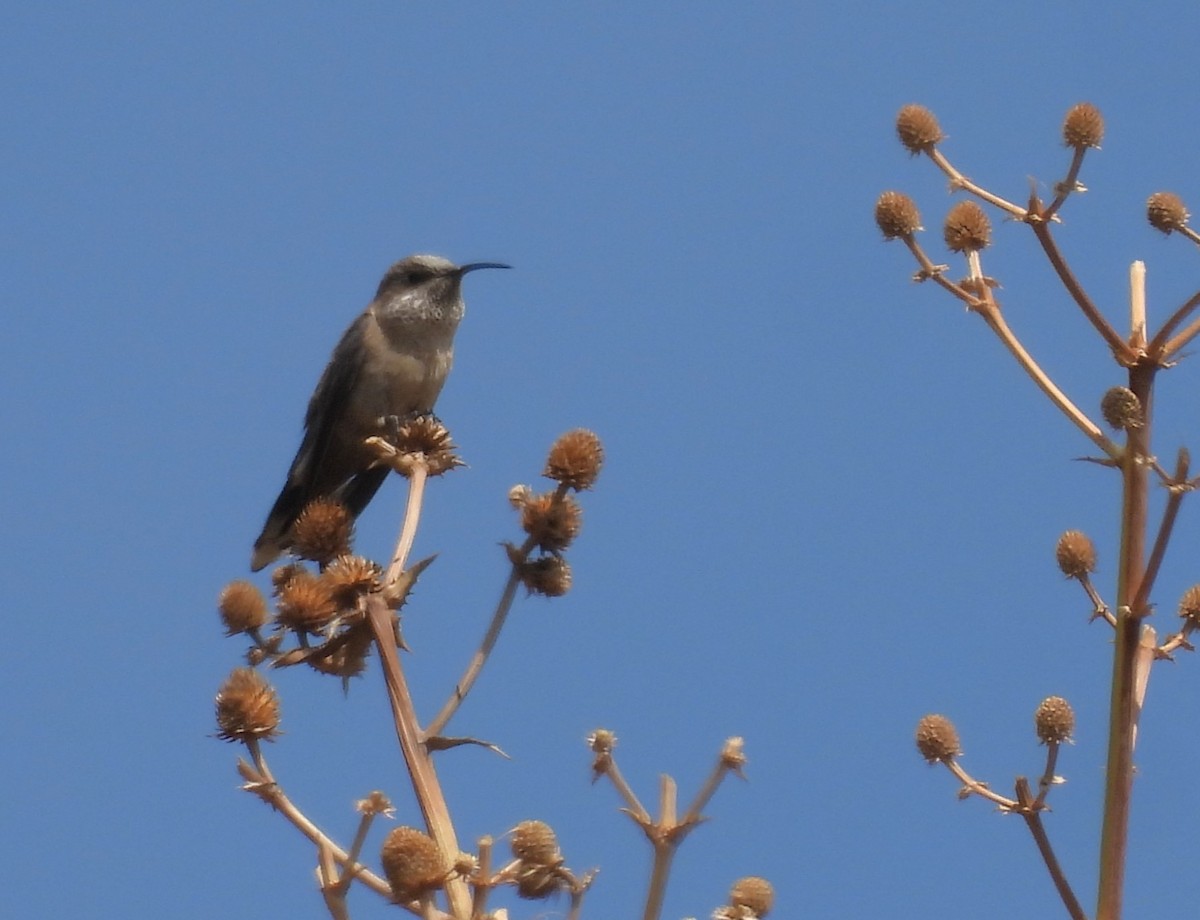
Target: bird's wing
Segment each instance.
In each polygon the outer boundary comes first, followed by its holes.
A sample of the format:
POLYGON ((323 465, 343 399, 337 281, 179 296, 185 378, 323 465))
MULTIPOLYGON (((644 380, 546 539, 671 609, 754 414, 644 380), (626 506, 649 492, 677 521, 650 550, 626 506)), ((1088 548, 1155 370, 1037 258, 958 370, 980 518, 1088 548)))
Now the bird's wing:
POLYGON ((346 415, 348 403, 361 374, 365 358, 364 344, 367 325, 375 320, 370 313, 364 312, 346 330, 336 346, 310 400, 305 418, 305 435, 289 472, 289 480, 313 482, 322 478, 321 473, 327 455, 334 443, 336 428, 346 415))

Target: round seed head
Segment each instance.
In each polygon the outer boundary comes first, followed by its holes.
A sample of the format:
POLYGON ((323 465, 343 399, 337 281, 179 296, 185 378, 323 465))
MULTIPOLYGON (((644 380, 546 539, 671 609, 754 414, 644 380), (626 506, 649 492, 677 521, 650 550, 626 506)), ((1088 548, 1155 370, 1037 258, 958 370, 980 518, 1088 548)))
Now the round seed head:
POLYGON ((543 475, 577 491, 591 488, 597 478, 604 459, 602 442, 594 432, 581 428, 566 432, 555 441, 550 450, 543 475))
POLYGON ((354 606, 358 598, 378 589, 381 570, 377 564, 361 556, 343 555, 333 560, 325 569, 321 576, 339 608, 346 609, 354 606))
POLYGON ((897 135, 904 147, 914 155, 932 150, 944 137, 936 118, 931 111, 921 105, 911 104, 903 107, 897 115, 896 124, 897 135))
POLYGON ((947 215, 944 225, 944 238, 949 250, 959 253, 977 252, 989 245, 991 232, 990 222, 982 208, 972 200, 963 200, 954 205, 947 215))
POLYGON ((1143 420, 1142 406, 1136 394, 1126 387, 1112 387, 1104 395, 1101 402, 1101 412, 1107 423, 1113 428, 1119 430, 1127 430, 1141 427, 1143 420))
POLYGON ((386 837, 381 850, 381 861, 384 873, 391 887, 395 900, 400 901, 416 898, 441 887, 447 875, 449 867, 435 841, 424 833, 414 828, 401 826, 393 829, 386 837))
POLYGON ((1070 704, 1063 697, 1051 696, 1042 701, 1035 713, 1035 723, 1037 734, 1043 744, 1068 742, 1074 730, 1075 717, 1070 704))
POLYGON ((1200 626, 1200 583, 1188 589, 1183 595, 1179 603, 1178 615, 1194 625, 1200 626))
POLYGON ((327 583, 322 579, 306 572, 292 578, 280 589, 277 604, 277 622, 286 628, 305 633, 319 633, 337 613, 337 608, 327 583))
POLYGON ((572 581, 571 569, 566 560, 558 556, 546 555, 531 560, 521 565, 521 578, 529 594, 538 594, 548 597, 556 597, 564 595, 570 588, 572 581))
POLYGON ((215 702, 218 737, 227 741, 244 743, 255 740, 272 740, 279 732, 280 712, 277 694, 257 671, 251 668, 236 668, 229 676, 216 695, 215 702))
POLYGON ((521 525, 524 531, 534 538, 541 549, 550 552, 559 552, 567 548, 578 534, 581 526, 582 511, 578 503, 569 495, 558 496, 555 491, 531 497, 521 506, 521 525))
POLYGON ((1080 579, 1096 570, 1096 550, 1090 538, 1080 531, 1071 530, 1063 533, 1059 538, 1056 548, 1056 559, 1059 569, 1069 578, 1080 579))
POLYGON ((266 601, 259 589, 248 581, 238 580, 230 583, 223 589, 218 600, 219 613, 226 628, 226 634, 230 636, 257 629, 265 625, 268 619, 268 610, 266 601))
POLYGON ((930 763, 950 761, 962 753, 957 733, 952 723, 946 717, 936 714, 925 715, 919 722, 915 734, 915 741, 921 755, 930 763))
POLYGON ((1186 227, 1190 215, 1182 199, 1176 194, 1169 192, 1157 192, 1150 196, 1147 202, 1147 218, 1150 224, 1156 229, 1167 235, 1174 231, 1181 230, 1186 227))
POLYGON ((337 638, 345 640, 337 643, 332 652, 323 655, 317 650, 305 658, 305 663, 318 672, 341 678, 345 681, 361 674, 364 670, 373 645, 373 638, 368 624, 361 620, 337 638))
POLYGON ((1064 119, 1062 129, 1063 139, 1066 146, 1074 148, 1099 148, 1104 132, 1104 121, 1100 112, 1094 105, 1085 102, 1077 104, 1070 109, 1064 119))
POLYGON ((919 210, 912 199, 903 193, 895 191, 884 191, 875 204, 875 220, 885 239, 906 238, 922 229, 919 210))
POLYGON ((512 830, 511 845, 512 853, 515 858, 529 864, 546 867, 560 865, 563 860, 554 831, 547 823, 535 820, 528 820, 520 823, 512 830))
POLYGON ((297 518, 292 530, 292 551, 297 557, 310 560, 321 565, 327 564, 338 556, 349 552, 353 535, 354 518, 341 503, 325 498, 318 498, 306 505, 297 518))
POLYGON ((767 916, 773 904, 773 887, 765 878, 752 876, 738 879, 733 885, 730 892, 730 904, 735 907, 745 908, 755 917, 761 918, 767 916))

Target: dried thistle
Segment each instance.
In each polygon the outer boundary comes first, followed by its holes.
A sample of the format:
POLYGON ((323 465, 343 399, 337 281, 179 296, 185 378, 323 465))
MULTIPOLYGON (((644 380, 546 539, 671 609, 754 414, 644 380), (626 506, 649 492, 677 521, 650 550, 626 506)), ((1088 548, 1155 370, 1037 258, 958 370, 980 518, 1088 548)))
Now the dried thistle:
POLYGON ((773 904, 774 891, 772 886, 765 878, 751 876, 737 879, 731 888, 729 898, 731 906, 748 910, 752 916, 759 918, 767 916, 773 904))
POLYGON ((1104 120, 1098 108, 1091 104, 1086 102, 1077 104, 1070 109, 1064 119, 1062 127, 1062 134, 1065 146, 1075 148, 1099 148, 1104 134, 1104 120))
POLYGON ((944 137, 936 118, 931 111, 921 105, 911 104, 903 107, 897 115, 896 124, 897 135, 905 148, 914 155, 932 150, 944 137))
POLYGON ((1111 387, 1104 395, 1101 402, 1101 412, 1107 423, 1116 430, 1126 430, 1140 428, 1144 420, 1141 402, 1133 391, 1125 387, 1111 387))
POLYGON ((571 569, 566 560, 558 556, 546 555, 528 561, 522 564, 520 568, 522 582, 530 594, 537 594, 549 597, 556 597, 565 595, 571 587, 572 580, 571 569))
POLYGON ((1069 741, 1074 729, 1075 717, 1072 708, 1066 699, 1058 696, 1051 696, 1042 701, 1035 713, 1035 724, 1038 737, 1043 744, 1060 743, 1069 741))
POLYGON ((512 830, 511 847, 513 855, 517 860, 533 865, 545 867, 562 865, 563 859, 554 830, 544 822, 536 820, 528 820, 520 823, 512 830))
POLYGON ((223 589, 218 599, 218 609, 226 630, 226 635, 230 636, 259 629, 266 624, 268 617, 268 609, 266 601, 259 589, 248 581, 238 580, 230 583, 223 589))
POLYGON ((258 671, 251 668, 238 668, 233 670, 219 690, 215 698, 216 718, 218 729, 217 737, 227 741, 247 743, 262 740, 272 740, 279 733, 280 709, 277 695, 258 671))
POLYGON ((1174 231, 1182 230, 1186 227, 1190 215, 1182 199, 1176 194, 1169 192, 1158 192, 1151 195, 1147 201, 1147 218, 1152 227, 1168 235, 1174 231))
POLYGON ((325 654, 325 647, 313 650, 304 660, 310 667, 320 673, 342 678, 345 681, 362 673, 373 646, 373 636, 367 624, 360 621, 348 630, 341 633, 326 646, 333 644, 333 650, 325 654))
POLYGON ((397 428, 382 439, 389 454, 386 459, 400 475, 410 476, 412 464, 419 459, 425 466, 430 477, 439 476, 463 464, 457 453, 448 430, 440 420, 429 414, 407 418, 397 428))
POLYGON ((920 213, 913 199, 904 193, 893 191, 885 191, 878 199, 875 206, 875 220, 885 239, 908 238, 922 229, 920 213))
POLYGON ((337 614, 337 607, 326 581, 306 572, 293 576, 279 591, 276 620, 281 626, 302 633, 319 633, 337 614))
POLYGON ((961 747, 956 730, 951 721, 942 715, 932 714, 924 716, 919 722, 915 734, 916 745, 922 756, 930 763, 951 761, 961 753, 961 747))
POLYGON ((580 428, 569 431, 559 437, 551 447, 543 475, 577 491, 592 488, 598 476, 604 459, 603 446, 598 436, 592 431, 580 428))
POLYGON ((337 605, 341 609, 352 608, 360 597, 379 589, 382 570, 376 563, 364 557, 351 555, 342 555, 333 560, 325 569, 321 576, 337 605))
POLYGON ((582 510, 578 503, 569 495, 559 496, 555 491, 529 497, 521 507, 521 525, 523 530, 531 536, 542 550, 555 553, 565 550, 578 534, 581 528, 582 510))
POLYGON ((1200 626, 1200 583, 1189 588, 1181 597, 1178 608, 1178 615, 1194 626, 1200 626))
POLYGON ((391 887, 395 900, 399 901, 419 898, 441 887, 449 872, 449 867, 436 842, 426 834, 412 827, 401 826, 393 829, 386 837, 381 850, 381 861, 384 873, 391 887))
POLYGON ((1094 571, 1096 564, 1096 553, 1094 545, 1088 536, 1080 531, 1065 531, 1060 537, 1056 547, 1056 560, 1061 571, 1069 578, 1082 579, 1094 571))
POLYGON ((954 205, 946 217, 943 230, 946 245, 951 251, 959 253, 979 252, 990 244, 991 230, 990 222, 985 212, 975 201, 963 200, 954 205))
POLYGON ((297 517, 292 529, 292 553, 298 557, 323 565, 350 551, 355 520, 348 509, 340 503, 328 498, 318 498, 308 503, 297 517))

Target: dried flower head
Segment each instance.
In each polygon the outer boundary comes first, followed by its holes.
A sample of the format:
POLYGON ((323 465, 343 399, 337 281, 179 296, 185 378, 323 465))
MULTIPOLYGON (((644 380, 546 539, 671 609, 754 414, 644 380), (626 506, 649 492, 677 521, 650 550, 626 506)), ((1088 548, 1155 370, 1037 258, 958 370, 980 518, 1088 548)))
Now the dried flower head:
POLYGON ((987 215, 977 203, 971 200, 963 200, 953 206, 945 219, 944 228, 944 237, 946 245, 951 251, 961 253, 978 252, 990 244, 991 227, 987 215))
POLYGON ((511 487, 508 493, 508 502, 515 508, 520 508, 535 495, 530 485, 518 484, 511 487))
POLYGON ((226 741, 247 743, 252 741, 271 740, 279 733, 280 709, 277 694, 258 672, 251 668, 238 668, 233 670, 216 695, 215 702, 218 737, 226 741))
POLYGON ((1099 110, 1092 103, 1078 103, 1070 109, 1064 119, 1062 127, 1062 134, 1065 145, 1074 148, 1099 148, 1104 134, 1104 120, 1099 110))
POLYGON ((1043 744, 1060 743, 1069 741, 1074 729, 1075 719, 1074 713, 1068 701, 1058 696, 1051 696, 1042 701, 1035 713, 1035 724, 1038 737, 1043 744))
POLYGON ((390 799, 382 791, 374 790, 364 798, 355 802, 355 810, 360 814, 373 816, 380 815, 391 817, 395 814, 395 809, 390 799))
POLYGON ((747 762, 747 758, 744 752, 744 738, 735 736, 727 739, 724 744, 720 755, 722 766, 740 775, 743 768, 747 762))
POLYGON ((1096 551, 1094 545, 1088 536, 1080 531, 1065 531, 1060 537, 1056 547, 1056 560, 1060 569, 1068 578, 1081 579, 1096 570, 1096 551))
POLYGON ((429 476, 438 476, 464 464, 456 452, 457 448, 444 424, 430 413, 408 418, 382 438, 383 446, 375 446, 381 458, 402 475, 410 476, 414 462, 423 462, 429 476))
POLYGON ((514 857, 522 862, 544 867, 561 865, 563 861, 555 833, 551 827, 543 821, 527 820, 518 824, 511 832, 511 848, 514 857))
POLYGON ((354 519, 348 509, 340 503, 328 498, 318 498, 308 503, 298 516, 292 529, 292 553, 298 557, 324 565, 338 556, 349 553, 353 536, 354 519))
POLYGON ((931 111, 921 105, 911 104, 903 107, 897 115, 896 124, 897 134, 902 144, 913 155, 932 150, 944 137, 936 118, 931 111))
POLYGON ((1136 394, 1127 387, 1111 387, 1104 395, 1101 402, 1101 412, 1107 423, 1114 429, 1123 430, 1139 428, 1143 422, 1142 404, 1136 394))
POLYGON ((1147 201, 1147 218, 1151 226, 1165 234, 1184 229, 1187 225, 1190 215, 1182 199, 1177 194, 1169 192, 1158 192, 1151 195, 1147 201))
POLYGON ((525 863, 520 863, 516 871, 517 893, 519 897, 531 900, 538 900, 547 898, 567 887, 558 867, 548 867, 525 863))
POLYGON ((765 878, 752 876, 741 878, 735 881, 729 895, 730 905, 748 910, 753 917, 761 918, 767 916, 773 904, 774 891, 772 886, 765 878))
POLYGON ((565 550, 578 534, 581 527, 582 509, 571 495, 560 495, 556 492, 548 492, 530 497, 521 507, 521 525, 523 530, 531 536, 542 550, 555 553, 565 550))
POLYGON ((386 837, 381 850, 381 863, 395 900, 399 901, 417 898, 441 887, 449 872, 449 866, 435 841, 423 832, 414 828, 402 826, 393 829, 386 837))
POLYGON ((906 194, 895 191, 885 191, 878 199, 875 206, 875 220, 885 239, 907 238, 922 229, 920 213, 914 201, 906 194))
POLYGON ((275 568, 270 575, 274 594, 277 598, 281 590, 294 578, 301 575, 310 575, 309 571, 301 562, 289 562, 275 568))
POLYGON ((569 431, 560 436, 551 447, 543 475, 577 491, 591 488, 597 478, 603 462, 604 454, 602 443, 594 432, 581 428, 569 431))
POLYGON ((1178 615, 1195 626, 1200 626, 1200 583, 1189 588, 1183 595, 1179 603, 1178 615))
POLYGON ((955 727, 946 717, 936 714, 925 715, 919 722, 914 736, 920 754, 930 763, 950 761, 961 754, 961 747, 955 727))
POLYGON ((359 597, 363 596, 379 589, 382 570, 376 563, 362 556, 344 555, 336 558, 327 566, 321 576, 328 588, 338 607, 343 610, 354 607, 359 597))
POLYGON ((530 594, 537 594, 549 597, 564 596, 570 588, 572 581, 571 568, 564 558, 553 555, 546 555, 524 562, 520 568, 522 582, 530 594))
POLYGON ((373 638, 368 624, 364 621, 360 621, 305 656, 304 661, 317 672, 342 678, 344 682, 361 674, 364 670, 373 645, 373 638))
POLYGON ((218 599, 218 609, 226 630, 226 635, 230 636, 259 629, 268 621, 268 607, 265 599, 257 587, 248 581, 238 580, 230 583, 223 589, 218 599))
POLYGON ((294 576, 280 588, 277 604, 277 622, 284 627, 303 633, 318 633, 336 616, 337 608, 327 583, 322 579, 306 572, 294 576))
POLYGON ((614 731, 600 728, 593 731, 586 739, 589 747, 594 753, 601 754, 611 754, 614 748, 617 740, 614 731))

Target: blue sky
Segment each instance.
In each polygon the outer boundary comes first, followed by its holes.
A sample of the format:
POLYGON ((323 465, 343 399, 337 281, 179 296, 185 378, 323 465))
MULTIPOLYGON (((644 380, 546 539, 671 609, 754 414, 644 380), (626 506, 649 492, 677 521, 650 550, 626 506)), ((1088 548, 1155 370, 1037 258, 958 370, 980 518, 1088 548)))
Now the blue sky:
MULTIPOLYGON (((935 253, 947 198, 942 178, 897 145, 891 123, 901 104, 921 101, 940 115, 949 155, 971 176, 1018 200, 1066 172, 1058 124, 1071 103, 1089 99, 1105 112, 1109 133, 1082 176, 1091 191, 1068 204, 1060 238, 1076 269, 1113 321, 1123 326, 1129 261, 1148 261, 1151 317, 1163 317, 1196 289, 1197 254, 1144 224, 1145 196, 1169 188, 1198 203, 1194 5, 1096 6, 1009 4, 473 4, 10 4, 0 36, 5 138, 0 153, 0 261, 6 304, 0 354, 8 547, 0 567, 10 591, 1 818, 10 833, 6 901, 20 917, 322 917, 308 845, 236 785, 235 749, 212 739, 212 695, 243 649, 221 635, 214 600, 225 581, 245 576, 250 546, 296 446, 305 403, 334 343, 392 261, 414 251, 512 263, 514 272, 471 275, 455 370, 438 406, 471 466, 433 485, 417 555, 439 554, 405 616, 418 705, 432 713, 465 663, 506 574, 499 542, 516 536, 507 488, 537 477, 546 447, 561 430, 586 425, 604 437, 609 462, 586 506, 571 595, 524 601, 455 729, 500 743, 512 762, 469 749, 443 755, 442 770, 463 839, 498 833, 531 816, 553 823, 574 868, 602 867, 586 916, 637 916, 648 869, 648 850, 604 783, 591 786, 584 736, 599 725, 617 731, 621 766, 647 800, 663 771, 694 791, 727 735, 746 737, 749 782, 724 787, 679 857, 664 917, 708 916, 737 876, 762 873, 777 886, 777 916, 1061 916, 1061 910, 1021 822, 954 799, 953 781, 919 761, 910 734, 924 712, 951 714, 964 738, 966 768, 1003 790, 1040 767, 1031 713, 1051 693, 1075 703, 1078 741, 1062 758, 1048 829, 1085 903, 1092 904, 1110 644, 1052 558, 1061 530, 1087 529, 1101 550, 1101 588, 1112 590, 1116 479, 1076 459, 1089 445, 1037 395, 980 322, 938 291, 915 287, 904 251, 881 242, 871 211, 881 190, 900 187, 918 198, 935 253)), ((414 822, 376 674, 341 692, 299 671, 278 674, 287 734, 268 754, 286 788, 334 835, 351 837, 353 799, 382 787, 414 822)), ((1127 901, 1130 916, 1181 916, 1193 907, 1181 878, 1200 816, 1187 791, 1199 765, 1200 664, 1187 657, 1155 672, 1142 728, 1127 901)), ((1089 409, 1120 376, 1018 226, 1000 222, 987 260, 1013 326, 1069 394, 1089 409)), ((1186 362, 1160 383, 1159 452, 1197 441, 1197 365, 1186 362)), ((1157 599, 1165 633, 1180 593, 1196 581, 1197 516, 1186 505, 1157 599)), ((403 493, 389 483, 359 523, 359 550, 379 556, 391 549, 403 493)), ((387 910, 363 892, 351 904, 356 918, 387 910)))

